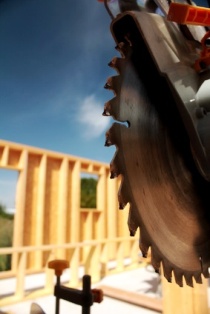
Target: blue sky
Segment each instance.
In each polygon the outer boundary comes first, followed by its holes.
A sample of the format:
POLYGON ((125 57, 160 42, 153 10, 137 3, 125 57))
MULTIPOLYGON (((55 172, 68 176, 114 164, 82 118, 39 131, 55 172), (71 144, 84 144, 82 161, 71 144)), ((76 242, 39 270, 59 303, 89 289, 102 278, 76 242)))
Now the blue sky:
MULTIPOLYGON (((103 5, 96 0, 0 0, 0 104, 1 108, 0 125, 0 138, 11 141, 109 163, 113 156, 115 147, 104 147, 105 133, 112 123, 111 118, 102 116, 104 103, 113 97, 112 93, 103 88, 108 76, 117 74, 107 65, 112 58, 118 54, 114 48, 115 44, 110 32, 110 26, 111 20, 103 5)), ((6 171, 0 170, 0 199, 10 207, 14 207, 14 201, 11 197, 15 192, 17 174, 13 171, 6 171)))
MULTIPOLYGON (((119 53, 114 49, 115 44, 110 32, 110 24, 111 20, 105 9, 103 4, 95 0, 0 0, 0 104, 1 108, 0 125, 0 138, 6 140, 101 161, 109 163, 114 153, 114 148, 104 147, 105 133, 111 122, 110 118, 102 116, 104 103, 113 97, 112 93, 104 89, 104 85, 108 76, 116 73, 108 66, 108 62, 119 53)), ((16 181, 16 173, 0 170, 0 200, 5 194, 5 188, 9 191, 9 185, 12 190, 16 181)))
POLYGON ((113 56, 117 54, 114 48, 115 44, 110 34, 109 27, 111 21, 103 5, 96 0, 79 0, 75 1, 65 0, 2 0, 0 4, 0 40, 1 44, 0 55, 0 99, 2 112, 0 120, 0 137, 3 139, 102 161, 109 162, 110 158, 110 150, 104 147, 105 133, 108 128, 110 119, 102 116, 104 103, 113 96, 103 88, 108 76, 114 73, 107 65, 113 56))

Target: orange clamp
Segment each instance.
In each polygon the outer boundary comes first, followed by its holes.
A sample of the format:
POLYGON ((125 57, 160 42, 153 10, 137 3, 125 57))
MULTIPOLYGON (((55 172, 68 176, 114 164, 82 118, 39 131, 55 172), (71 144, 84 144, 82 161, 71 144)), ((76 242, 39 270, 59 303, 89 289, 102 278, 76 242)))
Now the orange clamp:
POLYGON ((54 269, 55 271, 55 275, 57 276, 61 276, 64 269, 68 268, 69 266, 69 262, 65 260, 61 260, 57 259, 58 260, 53 260, 48 263, 48 268, 54 269))

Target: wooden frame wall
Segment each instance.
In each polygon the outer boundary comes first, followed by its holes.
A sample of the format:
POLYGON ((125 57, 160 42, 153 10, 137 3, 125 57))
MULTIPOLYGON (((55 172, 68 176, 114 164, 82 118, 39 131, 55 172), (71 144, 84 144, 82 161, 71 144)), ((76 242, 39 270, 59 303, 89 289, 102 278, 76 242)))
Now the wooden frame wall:
MULTIPOLYGON (((14 234, 13 247, 30 246, 38 246, 52 244, 60 245, 66 243, 82 242, 88 240, 95 240, 129 236, 127 225, 128 210, 119 211, 117 196, 120 180, 121 178, 110 180, 109 164, 108 164, 73 156, 28 146, 6 141, 0 140, 0 168, 17 170, 19 174, 18 177, 16 193, 16 209, 14 227, 14 234), (98 176, 97 191, 97 209, 80 209, 80 195, 81 173, 93 174, 98 176)), ((28 257, 28 268, 38 270, 42 268, 49 257, 41 252, 37 251, 32 253, 28 257)), ((109 248, 109 253, 110 259, 115 259, 116 244, 109 248)), ((56 254, 57 258, 68 258, 67 253, 61 249, 56 254)), ((124 249, 125 255, 129 255, 129 243, 124 249)), ((14 255, 12 260, 15 268, 18 258, 14 255)), ((85 248, 80 261, 85 258, 84 254, 89 254, 85 248)))

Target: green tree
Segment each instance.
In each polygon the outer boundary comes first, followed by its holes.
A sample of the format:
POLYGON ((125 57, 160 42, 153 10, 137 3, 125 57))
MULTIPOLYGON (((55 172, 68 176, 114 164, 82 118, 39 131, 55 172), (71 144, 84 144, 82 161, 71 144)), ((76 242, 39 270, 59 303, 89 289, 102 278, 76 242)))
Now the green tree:
POLYGON ((6 208, 6 206, 0 203, 0 218, 4 218, 6 219, 13 220, 14 216, 13 214, 7 213, 6 208))
MULTIPOLYGON (((8 247, 12 246, 13 228, 13 220, 14 216, 13 214, 9 214, 6 212, 6 208, 4 205, 0 204, 0 247, 8 247)), ((0 271, 4 271, 10 269, 11 267, 11 256, 9 255, 0 255, 0 271)))
POLYGON ((80 204, 81 208, 96 208, 96 194, 97 180, 93 178, 81 178, 81 195, 80 204))

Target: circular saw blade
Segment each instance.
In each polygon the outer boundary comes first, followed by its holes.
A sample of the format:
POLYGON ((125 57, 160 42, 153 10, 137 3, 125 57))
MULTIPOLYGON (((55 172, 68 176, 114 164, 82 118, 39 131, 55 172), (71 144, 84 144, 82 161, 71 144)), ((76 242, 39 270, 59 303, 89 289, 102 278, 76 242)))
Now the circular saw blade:
POLYGON ((182 286, 184 277, 187 284, 193 286, 193 276, 197 283, 202 283, 202 275, 209 277, 208 268, 210 264, 210 201, 209 196, 210 184, 201 177, 194 163, 191 153, 189 140, 179 115, 172 95, 163 77, 159 75, 143 41, 134 43, 120 43, 117 47, 124 58, 114 58, 109 65, 116 69, 119 75, 108 78, 105 87, 114 91, 115 97, 105 104, 104 115, 111 115, 116 121, 108 131, 106 135, 106 145, 116 145, 116 153, 110 165, 111 177, 122 175, 122 181, 119 193, 119 207, 122 208, 130 202, 130 210, 128 222, 131 235, 135 233, 138 227, 140 231, 140 249, 145 257, 150 246, 151 248, 152 264, 158 272, 162 263, 164 274, 167 280, 171 281, 173 272, 177 283, 182 286))

